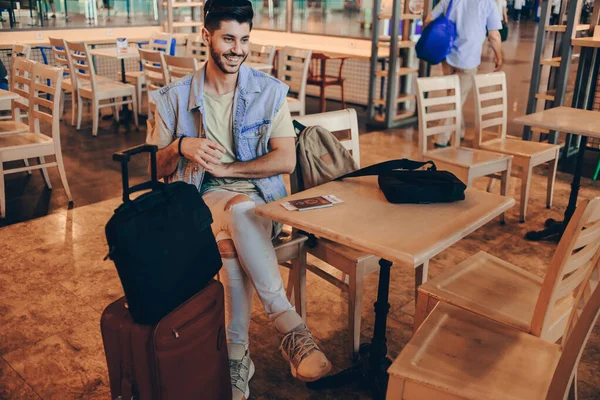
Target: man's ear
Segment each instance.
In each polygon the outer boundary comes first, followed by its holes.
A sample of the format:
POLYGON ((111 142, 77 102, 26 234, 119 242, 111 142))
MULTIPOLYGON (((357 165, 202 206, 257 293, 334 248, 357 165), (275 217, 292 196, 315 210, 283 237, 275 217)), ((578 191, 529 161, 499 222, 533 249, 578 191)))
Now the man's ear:
POLYGON ((204 27, 202 29, 202 38, 204 43, 207 47, 210 45, 210 41, 211 35, 209 31, 204 27))

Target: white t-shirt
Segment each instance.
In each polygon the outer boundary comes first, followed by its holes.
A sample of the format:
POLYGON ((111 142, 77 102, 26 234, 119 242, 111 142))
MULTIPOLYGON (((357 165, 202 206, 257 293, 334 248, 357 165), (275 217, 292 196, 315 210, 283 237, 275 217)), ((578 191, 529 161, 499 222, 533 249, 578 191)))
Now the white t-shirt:
POLYGON ((505 0, 496 0, 496 4, 498 9, 498 13, 502 22, 504 19, 504 10, 507 6, 507 1, 505 0))

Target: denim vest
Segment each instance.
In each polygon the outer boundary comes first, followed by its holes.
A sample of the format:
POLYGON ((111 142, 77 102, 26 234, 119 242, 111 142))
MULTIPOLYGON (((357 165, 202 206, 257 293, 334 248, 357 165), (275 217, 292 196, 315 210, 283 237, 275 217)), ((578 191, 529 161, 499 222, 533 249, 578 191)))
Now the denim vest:
MULTIPOLYGON (((233 127, 234 148, 238 161, 249 161, 267 154, 270 150, 268 145, 274 116, 284 103, 289 87, 282 82, 264 73, 242 65, 239 72, 233 107, 234 112, 233 127)), ((174 82, 152 93, 158 112, 175 140, 181 136, 200 137, 202 126, 206 126, 204 115, 203 93, 205 72, 205 66, 201 69, 174 82)), ((200 165, 186 158, 181 158, 175 172, 166 180, 170 182, 183 181, 194 185, 200 190, 205 171, 200 165)), ((265 201, 270 202, 286 196, 287 192, 281 174, 267 178, 249 179, 254 184, 265 201)))

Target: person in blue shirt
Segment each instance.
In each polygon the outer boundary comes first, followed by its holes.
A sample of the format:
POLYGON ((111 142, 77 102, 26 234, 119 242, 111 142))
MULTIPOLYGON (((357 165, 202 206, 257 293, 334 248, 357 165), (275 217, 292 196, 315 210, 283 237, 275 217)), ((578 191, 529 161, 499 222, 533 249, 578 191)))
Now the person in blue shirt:
MULTIPOLYGON (((459 78, 462 104, 464 104, 473 84, 473 77, 477 74, 478 68, 481 62, 482 46, 488 31, 488 39, 495 57, 495 71, 500 70, 503 64, 501 45, 501 37, 499 32, 502 27, 501 17, 495 0, 453 0, 453 5, 450 14, 446 16, 456 24, 457 32, 453 47, 442 65, 444 75, 458 74, 459 78)), ((441 0, 426 19, 425 24, 445 13, 451 0, 441 0)), ((435 145, 437 147, 449 147, 450 132, 437 135, 435 145)), ((464 138, 464 117, 463 122, 461 137, 464 138)))

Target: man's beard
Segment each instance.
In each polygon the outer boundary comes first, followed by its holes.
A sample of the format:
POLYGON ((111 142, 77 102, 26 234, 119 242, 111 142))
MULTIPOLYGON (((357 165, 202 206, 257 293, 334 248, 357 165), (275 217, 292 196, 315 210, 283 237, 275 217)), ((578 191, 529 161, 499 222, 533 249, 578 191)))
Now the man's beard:
POLYGON ((228 56, 238 56, 242 57, 242 55, 239 55, 232 52, 229 52, 225 54, 220 54, 216 52, 211 43, 209 46, 210 55, 212 59, 220 70, 224 73, 229 74, 236 74, 241 66, 245 61, 248 55, 248 54, 245 55, 235 71, 228 71, 224 63, 223 57, 228 56))

